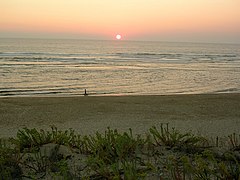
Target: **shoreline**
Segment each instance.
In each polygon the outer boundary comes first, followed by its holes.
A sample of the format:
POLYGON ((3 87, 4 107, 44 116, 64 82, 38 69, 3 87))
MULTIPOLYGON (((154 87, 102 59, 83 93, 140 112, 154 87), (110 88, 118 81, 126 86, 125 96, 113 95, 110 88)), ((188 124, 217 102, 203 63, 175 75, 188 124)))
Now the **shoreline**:
POLYGON ((39 97, 0 97, 0 137, 5 137, 16 136, 17 130, 25 127, 49 130, 51 125, 55 125, 58 129, 63 130, 71 128, 80 134, 91 134, 97 131, 104 132, 108 127, 122 131, 127 131, 130 127, 137 134, 145 133, 151 126, 160 126, 161 123, 169 123, 169 126, 184 131, 191 131, 197 134, 212 136, 226 136, 232 133, 236 133, 240 132, 240 93, 220 93, 216 94, 189 94, 167 95, 137 95, 109 96, 77 96, 39 97))
POLYGON ((195 96, 201 95, 199 96, 206 95, 235 95, 240 94, 240 92, 218 92, 200 93, 182 93, 156 94, 137 94, 133 93, 121 94, 122 93, 117 94, 99 93, 101 94, 96 93, 92 93, 87 91, 87 95, 84 94, 84 92, 80 94, 63 94, 59 93, 47 94, 41 94, 23 95, 0 95, 0 99, 11 98, 63 98, 61 97, 68 98, 74 98, 86 96, 97 97, 128 97, 137 96, 135 97, 144 96, 150 96, 148 97, 155 96, 195 96))

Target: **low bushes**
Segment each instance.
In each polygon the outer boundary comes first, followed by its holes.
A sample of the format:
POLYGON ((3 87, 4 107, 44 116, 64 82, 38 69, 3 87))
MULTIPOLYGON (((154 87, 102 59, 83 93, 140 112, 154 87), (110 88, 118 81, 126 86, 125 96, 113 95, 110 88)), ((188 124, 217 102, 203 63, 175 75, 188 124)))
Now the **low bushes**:
POLYGON ((228 146, 220 148, 217 143, 213 143, 206 138, 195 135, 189 132, 183 133, 173 128, 169 128, 168 124, 162 124, 158 127, 152 127, 145 135, 133 135, 132 130, 122 133, 109 128, 102 134, 97 132, 93 135, 88 135, 82 136, 77 134, 71 129, 64 131, 60 131, 56 127, 52 126, 50 131, 24 128, 18 132, 16 137, 6 140, 0 139, 0 179, 16 179, 27 178, 31 179, 52 178, 75 179, 151 179, 154 177, 160 179, 240 179, 240 165, 239 136, 233 134, 228 137, 228 146))

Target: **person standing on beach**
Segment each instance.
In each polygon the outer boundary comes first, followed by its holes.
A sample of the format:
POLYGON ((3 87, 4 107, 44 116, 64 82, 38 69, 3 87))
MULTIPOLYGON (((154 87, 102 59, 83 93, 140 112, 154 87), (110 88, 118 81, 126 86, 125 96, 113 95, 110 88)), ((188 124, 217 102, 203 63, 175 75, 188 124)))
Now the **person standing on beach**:
POLYGON ((87 96, 88 95, 86 90, 85 88, 84 96, 87 96))

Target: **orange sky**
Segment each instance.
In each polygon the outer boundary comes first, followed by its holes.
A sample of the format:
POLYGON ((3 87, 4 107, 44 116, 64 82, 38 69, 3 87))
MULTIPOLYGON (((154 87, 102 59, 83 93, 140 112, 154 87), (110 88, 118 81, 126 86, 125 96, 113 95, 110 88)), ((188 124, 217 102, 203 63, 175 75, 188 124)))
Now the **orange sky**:
POLYGON ((157 40, 182 41, 207 40, 218 41, 229 42, 233 41, 240 42, 240 0, 143 0, 50 0, 0 0, 0 37, 47 37, 80 38, 103 39, 113 39, 118 33, 123 35, 123 39, 128 40, 157 40))

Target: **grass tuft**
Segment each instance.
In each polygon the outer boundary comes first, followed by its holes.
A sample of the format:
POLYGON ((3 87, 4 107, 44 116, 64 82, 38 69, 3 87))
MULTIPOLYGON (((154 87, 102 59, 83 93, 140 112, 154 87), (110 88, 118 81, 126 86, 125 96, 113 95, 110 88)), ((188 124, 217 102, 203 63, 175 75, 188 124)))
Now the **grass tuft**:
POLYGON ((95 134, 83 136, 75 133, 75 131, 71 129, 63 131, 59 130, 53 125, 49 131, 24 128, 19 130, 15 138, 5 139, 0 139, 0 179, 19 179, 23 178, 36 179, 123 179, 173 179, 177 180, 188 179, 240 179, 240 166, 239 137, 235 134, 228 136, 228 147, 220 149, 218 141, 211 147, 208 145, 210 141, 203 137, 197 136, 189 132, 183 133, 173 128, 169 128, 168 124, 161 124, 159 129, 154 126, 144 135, 134 135, 131 129, 127 132, 121 133, 108 127, 104 133, 95 132, 95 134))

